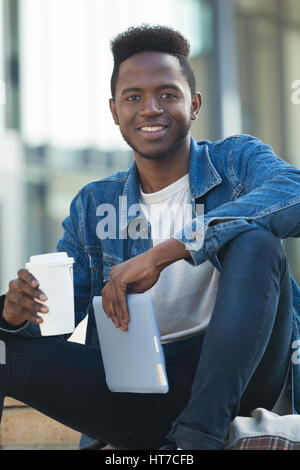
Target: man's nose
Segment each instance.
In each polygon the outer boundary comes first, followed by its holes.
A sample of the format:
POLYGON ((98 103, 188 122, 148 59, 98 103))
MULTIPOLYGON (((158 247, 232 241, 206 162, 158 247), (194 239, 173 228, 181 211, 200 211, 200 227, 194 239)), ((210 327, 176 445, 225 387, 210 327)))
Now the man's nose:
POLYGON ((150 97, 145 98, 141 111, 141 114, 146 116, 155 115, 159 115, 163 113, 163 109, 162 109, 158 98, 153 96, 148 96, 150 97))

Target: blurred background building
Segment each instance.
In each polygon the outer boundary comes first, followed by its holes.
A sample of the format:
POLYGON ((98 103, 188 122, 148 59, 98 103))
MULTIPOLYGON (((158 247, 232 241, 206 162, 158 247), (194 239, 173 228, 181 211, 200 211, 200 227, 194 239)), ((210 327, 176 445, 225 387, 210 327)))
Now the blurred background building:
MULTIPOLYGON (((0 289, 0 293, 5 292, 9 281, 32 255, 54 251, 58 240, 62 234, 61 222, 68 214, 70 202, 78 190, 90 181, 99 179, 131 164, 132 155, 113 123, 108 107, 110 76, 112 69, 110 39, 129 26, 144 23, 169 25, 181 31, 191 42, 191 61, 197 75, 198 88, 202 93, 204 102, 200 118, 193 126, 193 134, 196 138, 213 140, 236 133, 247 133, 256 136, 272 146, 276 152, 290 163, 300 167, 300 106, 292 101, 293 83, 300 78, 300 0, 150 0, 7 0, 0 0, 0 289)), ((300 240, 292 239, 284 242, 294 276, 300 283, 300 240)))

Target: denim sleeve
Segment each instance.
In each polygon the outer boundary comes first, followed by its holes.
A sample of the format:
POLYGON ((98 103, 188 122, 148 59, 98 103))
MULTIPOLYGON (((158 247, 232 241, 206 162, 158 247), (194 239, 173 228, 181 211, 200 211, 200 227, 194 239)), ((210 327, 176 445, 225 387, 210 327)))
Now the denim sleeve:
MULTIPOLYGON (((70 214, 63 222, 64 231, 63 236, 58 242, 57 247, 57 251, 62 252, 66 252, 68 256, 74 258, 73 272, 74 284, 75 321, 75 327, 82 321, 87 314, 88 307, 91 300, 91 279, 89 259, 85 249, 84 231, 87 223, 84 220, 84 210, 82 200, 80 194, 78 194, 71 203, 70 214)), ((71 335, 66 335, 63 337, 67 338, 71 335)))
POLYGON ((227 170, 236 186, 240 188, 240 196, 236 199, 221 205, 201 217, 196 217, 181 231, 175 234, 175 238, 182 242, 191 253, 190 264, 198 265, 209 259, 213 260, 222 247, 241 233, 258 228, 268 230, 281 239, 300 236, 300 170, 276 156, 272 148, 251 136, 238 136, 228 156, 227 170))

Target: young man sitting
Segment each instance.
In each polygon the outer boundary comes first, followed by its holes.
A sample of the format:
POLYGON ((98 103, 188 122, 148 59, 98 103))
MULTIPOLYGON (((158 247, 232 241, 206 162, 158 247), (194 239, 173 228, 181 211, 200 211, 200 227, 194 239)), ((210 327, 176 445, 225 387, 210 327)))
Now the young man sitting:
MULTIPOLYGON (((75 259, 74 274, 76 325, 88 314, 87 345, 66 342, 67 338, 41 337, 39 326, 47 308, 34 299, 46 300, 37 282, 28 271, 21 269, 2 301, 1 339, 6 342, 7 354, 6 364, 0 366, 0 397, 11 396, 82 433, 118 448, 139 449, 177 448, 184 449, 224 449, 230 423, 238 415, 247 415, 256 407, 273 408, 283 387, 291 361, 291 342, 299 337, 297 327, 292 333, 292 324, 298 325, 300 310, 300 291, 290 274, 287 258, 281 244, 281 239, 300 236, 300 171, 275 155, 271 147, 248 135, 237 135, 215 142, 206 141, 196 142, 191 136, 191 124, 198 116, 201 106, 201 96, 196 90, 195 77, 188 60, 189 45, 182 35, 168 28, 144 26, 130 29, 116 38, 112 44, 114 67, 111 83, 112 95, 110 107, 114 122, 133 151, 134 162, 130 169, 87 185, 74 197, 69 215, 64 222, 64 236, 58 243, 58 251, 65 251, 75 259), (125 295, 148 291, 152 294, 165 355, 170 389, 168 394, 131 394, 110 392, 106 386, 92 307, 92 298, 102 294, 104 309, 116 326, 127 331, 129 319, 125 295), (112 204, 117 215, 113 237, 101 232, 98 224, 102 220, 97 211, 102 204, 112 204), (192 210, 183 227, 177 228, 178 214, 170 209, 189 205, 192 210), (153 216, 155 204, 169 209, 167 223, 163 211, 153 216), (130 211, 137 203, 140 211, 130 211)), ((298 368, 293 364, 294 388, 299 382, 298 368)), ((299 411, 299 396, 293 395, 293 411, 299 411)))

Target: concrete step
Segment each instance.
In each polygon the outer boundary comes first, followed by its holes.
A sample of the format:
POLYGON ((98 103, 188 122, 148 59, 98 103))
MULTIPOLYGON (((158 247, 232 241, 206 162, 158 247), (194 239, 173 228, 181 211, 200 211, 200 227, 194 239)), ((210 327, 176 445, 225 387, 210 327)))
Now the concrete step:
MULTIPOLYGON (((78 449, 79 445, 80 435, 81 434, 65 426, 18 401, 8 397, 5 398, 2 420, 0 427, 0 450, 21 449, 37 449, 53 450, 60 449, 78 449)), ((84 344, 87 321, 87 316, 77 327, 75 331, 69 340, 84 344)))
POLYGON ((64 449, 77 449, 79 444, 80 437, 79 433, 65 426, 16 400, 10 398, 6 398, 0 428, 0 449, 4 450, 17 449, 64 449))
POLYGON ((18 407, 22 406, 23 407, 27 406, 25 405, 21 402, 10 397, 6 397, 4 401, 4 408, 18 407))

